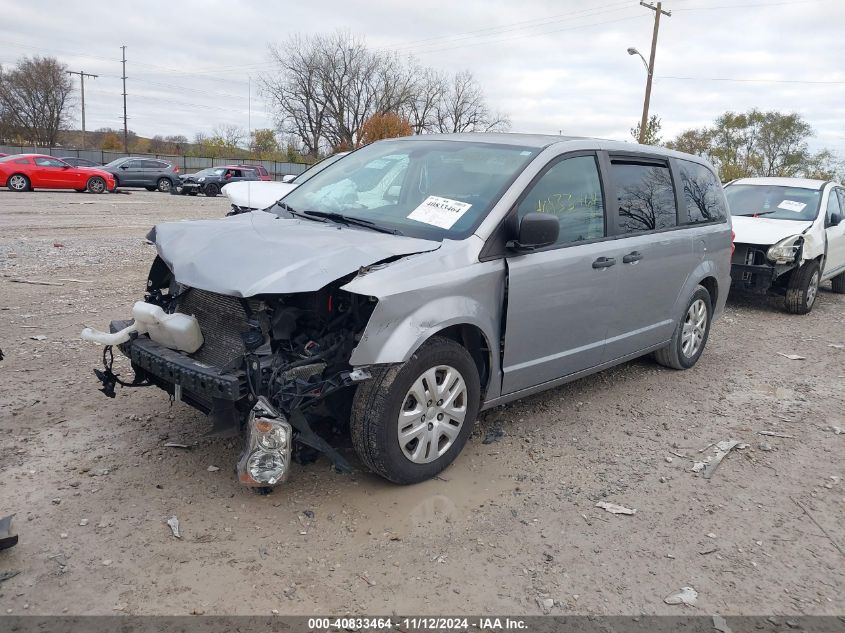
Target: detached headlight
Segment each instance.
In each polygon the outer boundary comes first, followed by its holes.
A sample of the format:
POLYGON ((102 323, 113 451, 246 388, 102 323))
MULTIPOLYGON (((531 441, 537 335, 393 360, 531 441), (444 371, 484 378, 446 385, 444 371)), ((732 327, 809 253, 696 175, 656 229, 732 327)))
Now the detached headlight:
POLYGON ((785 264, 794 262, 800 249, 803 244, 803 237, 800 235, 796 235, 785 238, 769 248, 767 252, 767 257, 772 263, 779 264, 785 264))
POLYGON ((251 412, 248 419, 246 444, 237 468, 239 481, 245 485, 253 487, 273 486, 287 479, 290 468, 292 452, 292 428, 283 415, 274 408, 265 397, 260 397, 251 412))

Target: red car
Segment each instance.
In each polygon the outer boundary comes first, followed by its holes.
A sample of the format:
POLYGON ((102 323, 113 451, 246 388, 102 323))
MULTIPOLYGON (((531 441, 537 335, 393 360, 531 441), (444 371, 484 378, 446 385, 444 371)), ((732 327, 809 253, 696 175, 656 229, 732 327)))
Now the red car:
POLYGON ((116 185, 113 175, 100 169, 80 167, 74 167, 52 156, 36 154, 19 154, 0 158, 0 187, 7 186, 10 190, 19 192, 32 190, 37 188, 54 189, 72 189, 81 192, 101 193, 114 190, 116 185))
POLYGON ((235 167, 246 168, 255 171, 257 175, 259 180, 264 181, 272 181, 273 179, 270 175, 268 171, 264 166, 260 165, 248 165, 244 164, 235 166, 235 167))

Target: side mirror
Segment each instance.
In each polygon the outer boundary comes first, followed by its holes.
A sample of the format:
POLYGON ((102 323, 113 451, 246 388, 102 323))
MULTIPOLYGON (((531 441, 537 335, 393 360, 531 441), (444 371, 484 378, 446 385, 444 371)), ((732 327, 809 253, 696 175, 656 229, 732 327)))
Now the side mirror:
POLYGON ((124 164, 122 165, 120 165, 120 169, 123 170, 124 170, 128 169, 128 165, 124 164))
POLYGON ((525 215, 519 225, 517 239, 508 242, 507 246, 516 250, 533 250, 554 244, 558 239, 560 227, 558 218, 552 214, 532 212, 525 215))
POLYGON ((293 174, 289 174, 282 177, 281 182, 285 183, 289 183, 293 181, 296 177, 297 176, 293 174))
POLYGON ((837 226, 842 222, 842 218, 840 214, 836 213, 832 213, 830 217, 829 224, 829 226, 833 227, 837 226))

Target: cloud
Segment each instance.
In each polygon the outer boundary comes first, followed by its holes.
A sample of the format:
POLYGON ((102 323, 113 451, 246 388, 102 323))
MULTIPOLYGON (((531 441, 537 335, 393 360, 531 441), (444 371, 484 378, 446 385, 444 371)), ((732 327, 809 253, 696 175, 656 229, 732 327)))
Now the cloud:
MULTIPOLYGON (((294 33, 323 32, 341 28, 365 36, 370 45, 413 55, 421 62, 444 70, 470 69, 482 83, 493 108, 510 114, 514 131, 557 133, 625 139, 640 117, 645 78, 641 61, 625 52, 632 45, 648 56, 653 14, 632 0, 543 1, 469 0, 459 3, 436 0, 413 4, 382 0, 354 3, 336 0, 313 3, 220 2, 215 0, 174 4, 157 0, 140 3, 86 1, 84 13, 97 19, 81 19, 78 3, 0 0, 0 63, 8 64, 24 54, 54 54, 73 69, 100 74, 98 79, 85 82, 88 128, 122 126, 120 44, 126 44, 130 127, 143 135, 208 133, 218 124, 248 125, 248 89, 252 86, 251 127, 272 126, 272 113, 257 92, 258 77, 269 71, 265 47, 294 33)), ((674 15, 662 18, 651 112, 661 115, 666 136, 707 124, 725 110, 768 109, 800 112, 817 131, 814 147, 828 146, 845 157, 845 38, 841 37, 845 16, 845 3, 831 0, 813 2, 748 0, 733 4, 722 0, 666 0, 664 4, 674 15), (780 81, 714 81, 720 78, 780 81), (792 83, 788 81, 814 81, 843 83, 792 83)))

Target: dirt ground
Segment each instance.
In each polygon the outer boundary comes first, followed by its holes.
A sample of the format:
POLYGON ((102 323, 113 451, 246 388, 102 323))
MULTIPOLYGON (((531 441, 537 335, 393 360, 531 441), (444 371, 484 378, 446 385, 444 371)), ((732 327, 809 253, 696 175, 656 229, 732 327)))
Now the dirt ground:
POLYGON ((0 570, 21 572, 0 585, 0 613, 71 614, 315 614, 465 613, 558 614, 843 614, 845 605, 845 535, 845 431, 845 338, 845 298, 824 290, 810 316, 789 316, 773 302, 731 298, 699 364, 689 372, 670 371, 645 358, 484 414, 462 455, 440 478, 412 487, 397 487, 359 469, 353 476, 334 474, 326 460, 295 468, 289 482, 269 496, 258 496, 237 485, 232 469, 240 449, 237 441, 203 438, 209 427, 203 416, 154 389, 119 390, 114 400, 99 394, 93 372, 101 349, 78 339, 84 325, 104 328, 112 318, 124 318, 141 294, 154 251, 142 238, 155 222, 223 216, 226 199, 185 198, 138 191, 123 195, 0 191, 0 408, 0 516, 14 512, 21 543, 0 554, 0 570), (733 438, 749 445, 729 453, 709 481, 690 469, 715 451, 711 444, 733 438), (697 607, 669 606, 663 600, 687 585, 699 592, 697 607), (595 506, 601 500, 637 509, 633 516, 611 514, 595 506), (175 514, 181 524, 182 540, 175 539, 164 521, 175 514), (12 283, 19 278, 54 282, 50 286, 12 283), (189 444, 189 450, 164 447, 167 441, 189 444), (777 353, 804 355, 808 360, 791 360, 777 353))

